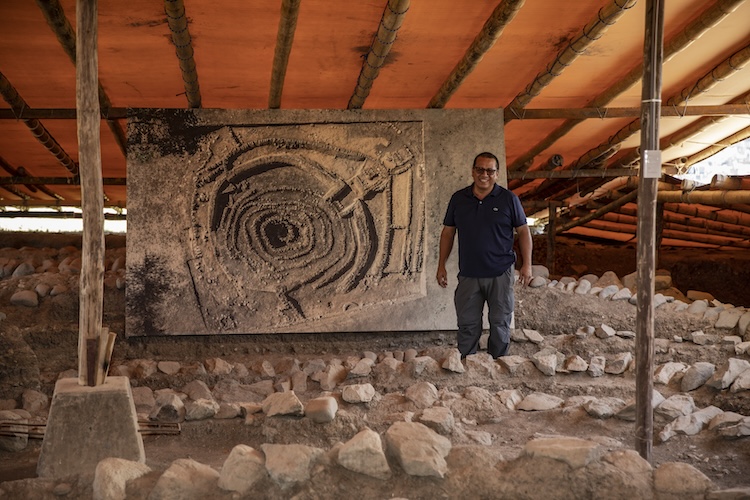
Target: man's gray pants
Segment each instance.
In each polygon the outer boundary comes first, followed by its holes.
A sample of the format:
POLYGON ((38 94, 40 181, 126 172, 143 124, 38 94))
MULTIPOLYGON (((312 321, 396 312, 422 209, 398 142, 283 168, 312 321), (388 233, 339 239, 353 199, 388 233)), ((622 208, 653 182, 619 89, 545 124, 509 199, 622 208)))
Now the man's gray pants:
POLYGON ((458 329, 457 339, 458 347, 462 357, 476 353, 482 332, 482 325, 484 304, 488 303, 489 336, 488 345, 488 352, 494 358, 507 355, 509 351, 510 339, 510 327, 514 306, 514 267, 512 266, 503 275, 492 278, 474 278, 459 276, 454 298, 457 317, 458 329))

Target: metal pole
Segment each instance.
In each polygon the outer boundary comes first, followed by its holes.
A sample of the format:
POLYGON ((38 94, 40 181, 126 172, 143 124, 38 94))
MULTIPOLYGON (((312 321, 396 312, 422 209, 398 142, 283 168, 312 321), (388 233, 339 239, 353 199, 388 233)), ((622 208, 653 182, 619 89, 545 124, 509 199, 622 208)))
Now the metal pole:
POLYGON ((661 93, 663 50, 664 0, 647 0, 642 88, 641 123, 641 161, 642 169, 638 191, 637 258, 637 308, 636 331, 636 449, 644 459, 651 462, 653 439, 653 412, 652 401, 653 389, 654 313, 655 235, 658 180, 661 175, 661 152, 659 148, 659 121, 661 105, 661 93))

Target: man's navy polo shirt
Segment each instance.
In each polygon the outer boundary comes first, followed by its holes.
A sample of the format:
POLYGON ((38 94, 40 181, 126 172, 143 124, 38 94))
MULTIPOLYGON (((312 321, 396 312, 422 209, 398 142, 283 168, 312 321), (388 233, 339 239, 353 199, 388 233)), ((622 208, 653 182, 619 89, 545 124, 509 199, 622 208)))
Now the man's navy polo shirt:
POLYGON ((500 276, 515 263, 516 256, 513 250, 514 228, 527 224, 525 213, 518 197, 510 191, 496 184, 491 193, 482 200, 474 196, 471 185, 454 193, 450 200, 443 224, 457 228, 459 249, 459 274, 466 277, 485 278, 500 276))

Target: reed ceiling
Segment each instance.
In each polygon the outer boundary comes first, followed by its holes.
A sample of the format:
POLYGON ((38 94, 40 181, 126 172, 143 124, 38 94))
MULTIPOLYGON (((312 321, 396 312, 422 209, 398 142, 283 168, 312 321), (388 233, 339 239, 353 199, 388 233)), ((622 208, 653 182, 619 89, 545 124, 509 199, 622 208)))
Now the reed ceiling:
MULTIPOLYGON (((634 238, 637 176, 639 163, 641 80, 646 1, 637 0, 470 0, 361 0, 343 3, 315 0, 130 0, 126 2, 99 2, 98 31, 102 164, 106 205, 126 207, 125 108, 386 109, 447 108, 505 108, 508 183, 527 206, 527 215, 547 218, 550 204, 558 209, 557 228, 570 233, 626 241, 634 238)), ((698 161, 750 136, 750 1, 730 0, 666 0, 665 12, 661 139, 664 165, 659 197, 664 209, 664 243, 747 249, 750 224, 750 179, 720 179, 706 188, 683 185, 673 177, 698 161)), ((0 174, 0 206, 56 206, 81 204, 77 182, 78 154, 75 114, 75 0, 0 1, 0 174)))

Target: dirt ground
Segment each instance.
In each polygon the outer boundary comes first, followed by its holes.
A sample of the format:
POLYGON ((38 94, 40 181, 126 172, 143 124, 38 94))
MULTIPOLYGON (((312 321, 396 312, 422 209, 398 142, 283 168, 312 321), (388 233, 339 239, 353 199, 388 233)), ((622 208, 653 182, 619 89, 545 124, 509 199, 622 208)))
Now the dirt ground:
MULTIPOLYGON (((332 424, 320 425, 303 418, 267 418, 255 425, 246 425, 242 419, 183 422, 180 435, 144 436, 147 465, 162 471, 174 460, 188 457, 219 469, 234 445, 242 443, 258 448, 263 443, 299 443, 326 449, 348 440, 365 425, 382 434, 406 412, 415 410, 402 397, 406 388, 420 381, 431 381, 443 394, 460 393, 473 386, 493 392, 513 388, 528 394, 537 390, 563 398, 581 395, 617 397, 630 402, 635 396, 635 372, 594 378, 585 373, 548 376, 533 368, 513 375, 501 370, 488 370, 484 362, 469 360, 466 373, 443 372, 416 377, 375 369, 370 376, 345 383, 372 383, 379 395, 368 405, 340 403, 339 413, 332 424)), ((298 360, 361 357, 366 350, 379 354, 412 349, 440 360, 455 346, 455 332, 436 332, 263 335, 204 337, 117 338, 112 365, 135 359, 175 361, 188 364, 216 357, 251 367, 264 359, 278 367, 292 359, 298 360)), ((517 289, 516 327, 538 330, 545 338, 543 346, 554 346, 567 355, 578 354, 588 361, 593 354, 610 355, 625 351, 635 352, 633 340, 617 339, 605 342, 595 337, 577 338, 573 335, 579 327, 605 323, 618 330, 635 330, 635 307, 623 301, 615 302, 548 289, 517 289)), ((635 424, 614 418, 596 420, 579 407, 537 412, 512 411, 498 404, 487 407, 474 405, 452 408, 461 429, 488 432, 492 437, 491 449, 508 461, 518 456, 527 440, 543 435, 565 435, 597 440, 611 449, 635 447, 635 424)), ((25 387, 37 388, 51 396, 58 373, 76 368, 78 297, 71 292, 48 299, 33 313, 18 307, 0 307, 7 317, 0 325, 4 336, 22 338, 29 351, 13 354, 25 365, 25 387)), ((653 446, 653 466, 672 461, 689 463, 708 476, 719 489, 750 485, 750 438, 727 440, 705 430, 696 436, 677 436, 653 446)), ((690 289, 706 291, 737 305, 749 306, 747 256, 670 250, 663 253, 660 267, 673 270, 673 280, 683 293, 690 289), (711 275, 705 283, 692 283, 692 278, 711 275), (729 274, 714 276, 729 268, 729 274)), ((335 497, 340 491, 357 491, 360 498, 451 498, 454 492, 445 483, 396 471, 386 487, 383 482, 336 467, 328 467, 305 486, 309 498, 335 497)), ((635 270, 635 248, 585 244, 568 239, 557 247, 556 274, 574 276, 611 270, 622 276, 635 270)), ((700 346, 684 341, 656 351, 655 365, 675 360, 690 364, 703 360, 719 365, 731 355, 720 345, 700 346)), ((655 313, 655 338, 668 339, 702 329, 705 333, 717 333, 700 318, 674 310, 668 305, 655 313)), ((42 440, 32 440, 26 450, 16 453, 0 452, 0 482, 33 477, 42 440)), ((750 416, 750 391, 729 395, 704 387, 691 393, 699 409, 711 405, 750 416)), ((104 324, 117 333, 124 332, 124 292, 111 287, 105 291, 104 324)), ((169 387, 178 389, 195 376, 156 374, 132 383, 158 389, 169 387)), ((128 498, 140 498, 158 479, 157 472, 137 480, 128 498)), ((528 357, 541 348, 531 343, 513 343, 511 353, 528 357)), ((0 398, 17 398, 21 387, 0 383, 0 398)), ((309 382, 307 392, 298 395, 303 403, 323 393, 315 382, 309 382)), ((450 436, 454 446, 478 444, 463 431, 450 436)), ((666 397, 680 391, 678 382, 654 387, 666 397)), ((544 242, 536 241, 535 263, 545 263, 544 242)), ((218 379, 210 375, 200 377, 211 387, 218 379)), ((0 291, 0 304, 8 304, 8 291, 0 291)), ((459 456, 448 456, 449 472, 459 456)), ((252 372, 242 383, 260 380, 252 372)), ((656 422, 655 435, 664 424, 656 422)))

